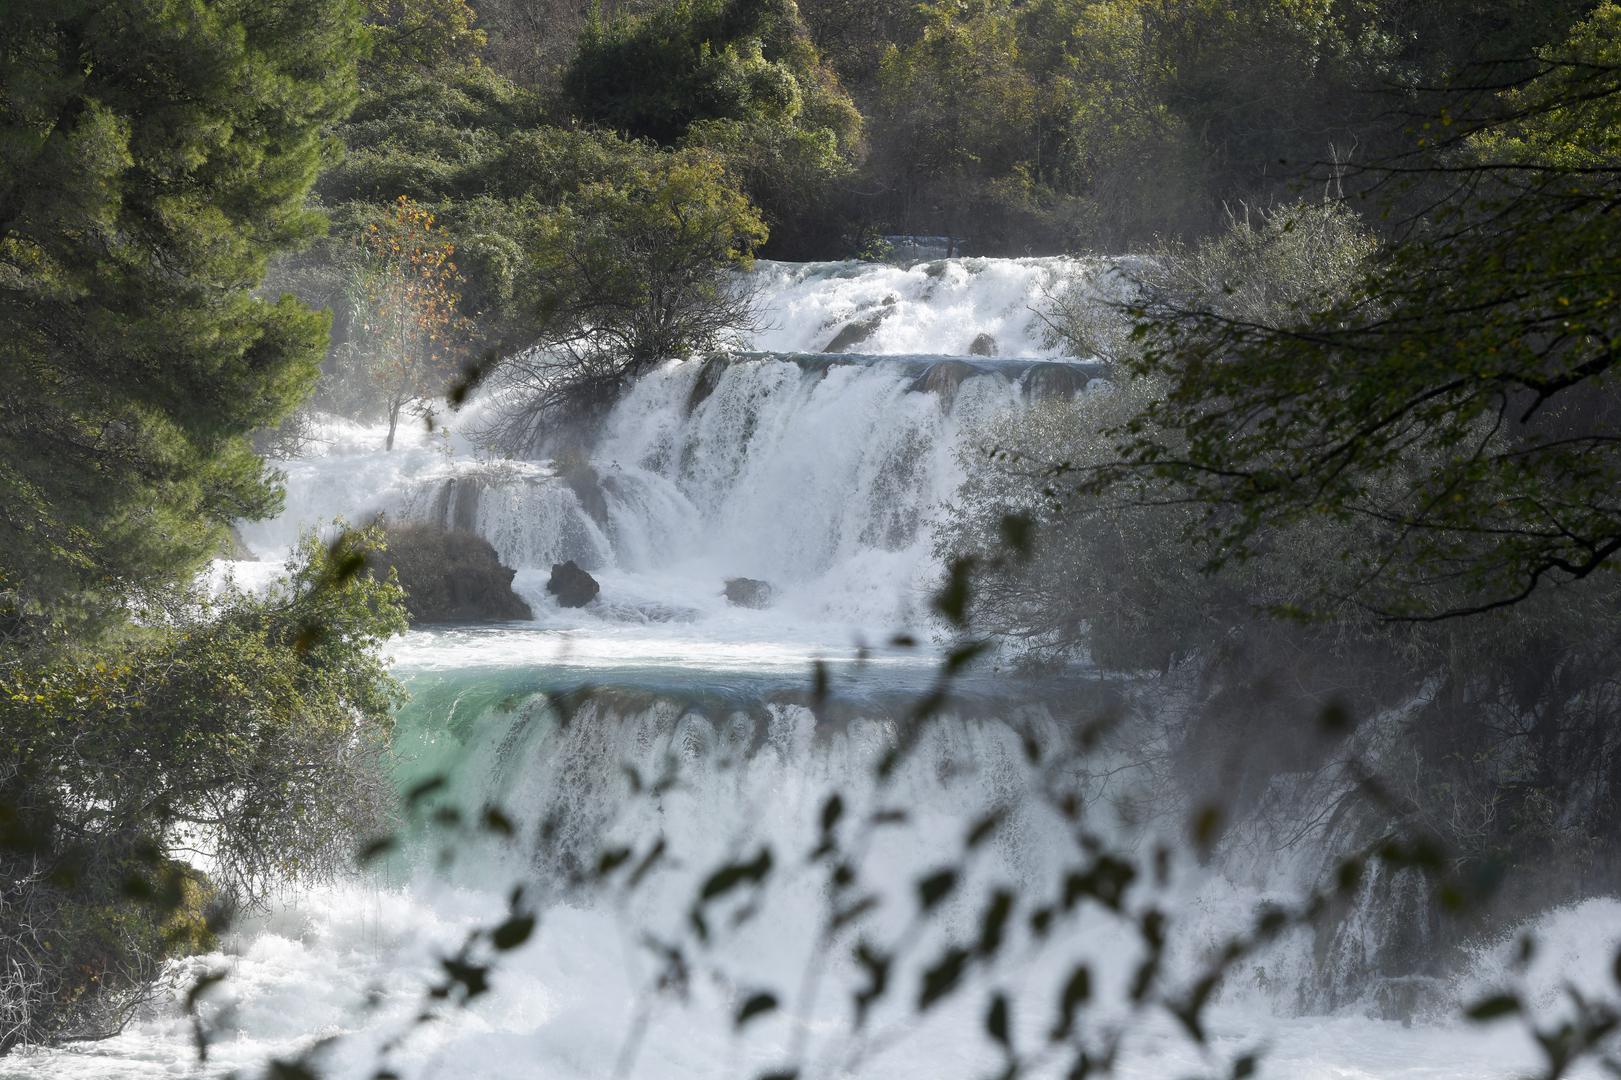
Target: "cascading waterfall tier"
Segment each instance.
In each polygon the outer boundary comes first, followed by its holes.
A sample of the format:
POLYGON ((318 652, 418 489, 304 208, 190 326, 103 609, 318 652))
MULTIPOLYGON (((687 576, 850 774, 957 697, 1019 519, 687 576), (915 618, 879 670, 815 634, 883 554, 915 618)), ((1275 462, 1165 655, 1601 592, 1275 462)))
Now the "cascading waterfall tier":
POLYGON ((585 618, 671 622, 726 614, 719 592, 725 579, 743 577, 771 582, 780 615, 797 623, 866 628, 874 635, 914 622, 919 596, 934 571, 930 522, 948 504, 962 477, 960 458, 982 420, 1034 400, 1084 392, 1108 374, 1102 364, 1059 357, 1041 313, 1047 295, 1069 289, 1120 290, 1112 265, 1077 259, 965 260, 894 267, 861 263, 761 264, 749 280, 763 325, 744 351, 671 361, 639 379, 612 411, 586 453, 533 461, 491 460, 450 435, 389 453, 374 449, 286 463, 288 500, 280 519, 243 528, 246 542, 266 555, 288 549, 300 532, 342 516, 355 520, 380 514, 474 530, 492 543, 543 621, 562 619, 540 585, 549 566, 571 559, 606 581, 602 597, 585 618), (851 320, 876 326, 856 350, 820 352, 851 320), (958 348, 939 346, 947 326, 964 339, 958 348))
MULTIPOLYGON (((394 753, 402 791, 438 775, 448 781, 399 855, 356 880, 307 887, 239 923, 222 952, 177 969, 173 991, 118 1038, 35 1060, 31 1073, 74 1080, 250 1069, 333 1035, 320 1060, 327 1075, 500 1078, 686 1080, 762 1075, 807 1044, 828 1076, 926 1080, 996 1074, 1004 1063, 983 1036, 985 992, 1004 985, 1015 991, 1014 1041, 1031 1046, 1050 1030, 1055 989, 1078 958, 1096 966, 1099 999, 1122 1001, 1140 954, 1112 915, 1091 917, 1024 967, 978 981, 888 1051, 842 1073, 836 1051, 861 974, 841 940, 817 1000, 735 1030, 739 1002, 764 987, 790 995, 812 955, 827 896, 803 866, 832 790, 845 795, 847 821, 887 806, 906 818, 870 851, 872 881, 890 901, 874 915, 874 934, 905 925, 920 878, 961 853, 966 829, 996 806, 1009 816, 919 945, 920 958, 978 933, 980 913, 964 900, 1005 883, 1023 904, 1011 937, 1027 951, 1030 898, 1050 894, 1078 839, 1074 823, 1031 797, 1055 781, 1029 747, 1071 743, 1099 711, 1130 712, 1118 690, 1078 671, 1017 684, 992 668, 971 672, 946 709, 932 716, 889 786, 877 785, 875 763, 899 741, 939 671, 925 632, 884 645, 895 629, 927 627, 927 592, 938 572, 931 525, 949 510, 982 420, 1039 399, 1089 392, 1107 370, 1085 358, 1063 357, 1043 314, 1060 293, 1106 303, 1129 293, 1129 265, 1100 259, 948 259, 908 266, 760 263, 749 279, 761 328, 724 356, 673 359, 636 381, 581 455, 494 460, 445 427, 383 452, 381 431, 332 421, 325 455, 286 463, 286 512, 240 530, 269 571, 307 528, 380 514, 474 530, 493 543, 537 613, 533 625, 418 629, 391 646, 412 698, 400 717, 394 753), (657 945, 681 932, 705 868, 755 851, 771 844, 783 868, 752 919, 726 928, 694 969, 685 1004, 640 1017, 657 945), (398 1042, 448 955, 475 929, 502 921, 515 883, 541 908, 533 940, 503 957, 487 996, 398 1042), (640 859, 661 836, 673 854, 635 895, 609 901, 569 882, 601 873, 600 853, 620 845, 640 859), (541 587, 550 564, 572 558, 600 578, 602 597, 585 610, 559 610, 541 587), (202 1001, 217 1040, 205 1067, 194 1060, 185 976, 217 968, 229 974, 202 1001), (770 608, 731 607, 721 583, 737 576, 770 582, 770 608), (500 806, 516 837, 425 827, 430 818, 476 823, 500 806), (637 1031, 642 1045, 626 1067, 625 1039, 637 1031)), ((1316 960, 1309 937, 1298 934, 1237 970, 1216 1008, 1213 1043, 1228 1053, 1269 1044, 1263 1076, 1292 1080, 1365 1077, 1459 1080, 1509 1075, 1534 1055, 1510 1034, 1376 1023, 1361 1000, 1332 1000, 1333 1017, 1291 1018, 1316 960)), ((1178 863, 1178 884, 1144 894, 1180 912, 1167 963, 1188 974, 1265 902, 1298 896, 1322 862, 1268 853, 1248 875, 1215 876, 1178 863)), ((1151 850, 1156 826, 1138 824, 1130 778, 1164 749, 1145 739, 1059 777, 1089 792, 1088 826, 1151 850)), ((1548 919, 1553 949, 1603 960, 1551 966, 1539 977, 1551 1000, 1564 972, 1604 982, 1621 905, 1548 919)), ((1209 1072, 1211 1063, 1163 1016, 1143 1020, 1117 1075, 1148 1079, 1209 1072)), ((1443 992, 1466 999, 1501 979, 1514 949, 1505 939, 1443 992)), ((911 960, 894 971, 909 1001, 922 974, 911 960)), ((1354 967, 1359 925, 1336 947, 1354 967)))

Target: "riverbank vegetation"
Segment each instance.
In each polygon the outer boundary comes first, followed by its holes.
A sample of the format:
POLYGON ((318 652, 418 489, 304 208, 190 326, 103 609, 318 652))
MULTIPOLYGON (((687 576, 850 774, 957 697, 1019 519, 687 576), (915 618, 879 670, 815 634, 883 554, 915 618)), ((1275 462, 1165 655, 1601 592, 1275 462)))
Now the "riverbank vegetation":
MULTIPOLYGON (((1116 392, 1049 404, 986 430, 944 549, 1001 565, 974 606, 975 625, 1032 664, 1083 656, 1109 669, 1154 672, 1155 701, 1185 704, 1171 766, 1194 791, 1226 792, 1225 813, 1286 824, 1323 805, 1326 848, 1345 851, 1381 835, 1427 835, 1477 884, 1463 920, 1437 892, 1411 909, 1426 941, 1446 943, 1564 902, 1621 889, 1621 868, 1609 843, 1621 802, 1621 743, 1615 738, 1616 482, 1616 281, 1614 185, 1621 100, 1621 9, 1603 4, 1501 89, 1430 128, 1433 150, 1367 166, 1365 174, 1427 194, 1428 212, 1381 240, 1343 202, 1300 202, 1240 216, 1212 238, 1160 248, 1131 303, 1111 311, 1060 302, 1053 326, 1080 351, 1110 354, 1121 377, 1116 392), (1003 514, 1032 515, 1037 554, 1019 567, 991 562, 1003 514), (1328 738, 1301 721, 1328 709, 1348 719, 1328 738)), ((1360 964, 1362 980, 1432 975, 1437 949, 1413 950, 1408 928, 1347 945, 1333 920, 1320 928, 1325 965, 1360 964)), ((1357 904, 1388 908, 1411 882, 1369 883, 1357 904)))
MULTIPOLYGON (((1330 852, 1385 850, 1391 870, 1340 887, 1336 913, 1412 894, 1430 942, 1621 885, 1615 564, 1621 551, 1616 370, 1621 278, 1621 10, 1613 2, 1080 0, 668 0, 592 6, 498 0, 206 0, 160 3, 22 1, 0 20, 0 843, 0 1049, 106 1035, 146 995, 165 957, 207 947, 222 915, 288 878, 330 872, 397 811, 381 766, 397 696, 378 647, 405 624, 396 585, 359 572, 374 535, 343 532, 300 548, 285 584, 259 596, 201 597, 193 583, 235 521, 274 514, 281 496, 259 447, 296 448, 309 407, 388 423, 431 422, 484 386, 501 396, 485 435, 517 456, 595 415, 659 361, 725 345, 755 318, 737 275, 757 258, 881 257, 889 235, 938 235, 966 254, 1135 251, 1132 296, 1119 306, 1049 297, 1055 338, 1113 365, 1113 388, 990 422, 939 550, 951 573, 936 610, 954 638, 942 684, 993 646, 1027 665, 1086 661, 1187 706, 1167 762, 1213 845, 1220 821, 1284 822, 1323 806, 1330 852)), ((1324 955, 1376 978, 1405 978, 1429 957, 1404 938, 1348 943, 1325 901, 1311 913, 1324 955)), ((989 897, 990 947, 945 954, 928 1005, 1000 938, 1014 901, 989 897)), ((699 938, 707 903, 769 874, 770 854, 715 871, 693 911, 699 938)), ((1094 850, 1073 897, 1120 905, 1119 865, 1094 850)), ((822 824, 831 896, 846 888, 833 841, 843 805, 829 800, 822 824)), ((857 952, 883 994, 887 959, 857 952)), ((925 912, 956 883, 919 883, 925 912)), ((1007 1044, 1006 1000, 986 1030, 1007 1044)))

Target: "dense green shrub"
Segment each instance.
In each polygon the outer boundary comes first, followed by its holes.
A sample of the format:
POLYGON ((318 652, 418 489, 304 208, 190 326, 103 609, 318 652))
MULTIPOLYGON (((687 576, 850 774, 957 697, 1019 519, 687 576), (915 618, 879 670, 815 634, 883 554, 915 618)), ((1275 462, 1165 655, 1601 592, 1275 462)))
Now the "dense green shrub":
POLYGON ((573 114, 586 122, 667 146, 702 146, 721 154, 761 210, 777 241, 778 253, 815 252, 839 231, 835 186, 846 176, 861 144, 861 117, 831 69, 826 66, 792 3, 778 0, 672 0, 644 15, 593 21, 585 30, 562 84, 573 114))
POLYGON ((494 377, 503 389, 503 408, 485 434, 513 452, 529 452, 559 427, 576 426, 598 415, 629 381, 663 361, 720 345, 752 320, 751 298, 735 279, 734 270, 748 268, 767 231, 759 213, 729 181, 721 162, 710 153, 690 150, 649 156, 616 178, 586 185, 543 221, 525 255, 534 277, 525 301, 545 316, 545 329, 529 349, 505 360, 494 377))
POLYGON ((405 627, 398 587, 354 574, 366 540, 350 536, 329 547, 309 540, 290 565, 290 577, 261 597, 233 594, 214 601, 190 598, 160 613, 117 654, 45 664, 9 660, 0 665, 0 958, 8 974, 0 998, 0 1053, 18 1043, 44 1043, 114 1032, 149 989, 164 957, 208 946, 213 932, 209 912, 223 905, 258 902, 277 882, 338 872, 351 864, 356 838, 373 835, 390 821, 394 794, 381 766, 400 693, 377 650, 381 641, 405 627), (187 864, 205 858, 206 879, 187 864))

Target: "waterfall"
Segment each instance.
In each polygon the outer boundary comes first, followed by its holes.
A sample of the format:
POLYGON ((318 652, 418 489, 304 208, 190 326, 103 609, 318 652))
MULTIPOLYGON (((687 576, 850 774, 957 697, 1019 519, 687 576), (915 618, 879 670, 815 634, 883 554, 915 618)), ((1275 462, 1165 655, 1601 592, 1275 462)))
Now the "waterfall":
POLYGON ((921 592, 935 574, 930 527, 961 481, 960 452, 987 417, 1037 398, 1082 392, 1106 374, 1102 364, 1058 356, 1040 315, 1045 295, 1068 288, 1118 289, 1113 269, 1099 260, 947 260, 905 268, 856 263, 760 264, 751 283, 763 328, 738 353, 671 360, 638 380, 610 414, 582 462, 490 460, 451 432, 387 453, 343 429, 343 453, 284 464, 289 498, 280 518, 243 527, 245 541, 268 557, 292 546, 300 532, 342 515, 354 521, 376 514, 472 529, 492 543, 544 623, 559 617, 541 585, 551 564, 572 559, 605 581, 603 603, 589 613, 607 620, 728 615, 719 593, 725 578, 746 577, 769 581, 780 598, 772 618, 780 624, 865 628, 874 638, 912 624, 921 592), (847 324, 877 318, 882 325, 853 352, 815 352, 847 324), (975 340, 992 342, 989 355, 966 356, 975 340), (929 345, 947 337, 964 357, 929 345))
MULTIPOLYGON (((410 699, 400 715, 393 754, 402 792, 438 777, 446 786, 409 816, 408 843, 357 878, 296 889, 270 911, 246 913, 217 955, 183 963, 169 992, 116 1039, 36 1059, 32 1075, 76 1078, 245 1071, 331 1035, 320 1064, 333 1076, 496 1077, 598 1080, 614 1075, 632 1032, 641 1042, 627 1075, 654 1080, 760 1076, 803 1045, 829 1076, 928 1080, 996 1074, 1002 1063, 983 1033, 985 993, 1004 986, 1018 998, 1013 1037, 1026 1046, 1042 1039, 1069 964, 1091 963, 1101 1000, 1124 1001, 1142 949, 1118 916, 1096 912, 1036 950, 1028 906, 1055 891, 1080 842, 1075 822, 1040 798, 1056 778, 1086 794, 1085 828, 1145 852, 1186 832, 1179 815, 1144 820, 1137 795, 1156 798, 1151 721, 1123 688, 1080 670, 1014 682, 990 665, 970 672, 885 786, 874 777, 939 670, 926 597, 941 573, 933 543, 985 419, 1042 398, 1096 392, 1103 364, 1062 355, 1042 316, 1051 296, 1077 289, 1105 302, 1125 289, 1120 262, 1058 259, 944 259, 912 265, 759 263, 750 279, 760 328, 724 355, 673 358, 633 383, 581 454, 530 460, 491 458, 465 437, 482 405, 385 453, 380 432, 334 419, 324 424, 325 454, 286 463, 285 511, 240 531, 265 564, 237 566, 244 581, 276 565, 305 529, 380 514, 471 530, 491 541, 536 612, 533 624, 417 629, 390 646, 410 699), (844 1072, 836 1064, 862 973, 842 940, 811 1000, 798 999, 828 893, 806 861, 833 790, 853 822, 886 808, 905 821, 877 835, 864 865, 885 904, 871 914, 873 935, 904 933, 919 879, 961 852, 967 830, 997 807, 1007 815, 895 974, 902 1006, 915 994, 923 959, 980 928, 972 898, 1005 884, 1021 898, 1010 950, 1035 957, 982 979, 881 1053, 844 1072), (683 933, 705 870, 765 844, 777 849, 779 870, 747 919, 723 923, 690 974, 685 998, 638 1019, 659 943, 683 933), (502 959, 487 996, 425 1028, 411 1028, 441 958, 502 915, 517 884, 540 915, 534 939, 502 959), (1105 712, 1141 722, 1145 732, 1061 773, 1031 746, 1065 747, 1105 712), (610 900, 580 882, 602 875, 601 852, 624 846, 626 875, 661 836, 670 853, 639 889, 610 900), (586 609, 560 610, 542 587, 551 564, 572 558, 602 582, 601 598, 586 609), (202 1015, 216 1037, 207 1066, 196 1065, 185 1001, 189 975, 219 969, 229 976, 203 998, 202 1015), (735 576, 769 581, 775 598, 764 611, 730 606, 722 584, 735 576), (783 995, 784 1008, 736 1033, 739 1001, 766 987, 783 995), (515 835, 477 826, 495 806, 515 835)), ((1535 1057, 1522 1035, 1380 1022, 1377 1001, 1303 993, 1318 944, 1300 932, 1240 964, 1216 1002, 1212 1044, 1226 1055, 1267 1044, 1263 1076, 1290 1079, 1505 1076, 1535 1057)), ((1166 958, 1172 978, 1187 978, 1264 904, 1300 895, 1323 869, 1319 853, 1267 851, 1221 874, 1180 853, 1142 899, 1178 912, 1166 958)), ((1146 1079, 1209 1072, 1213 1063, 1163 1014, 1136 1021, 1119 1074, 1146 1079)), ((1599 906, 1548 918, 1554 948, 1603 954, 1621 937, 1621 910, 1599 906)), ((1435 992, 1453 1001, 1483 992, 1508 969, 1513 943, 1483 945, 1466 972, 1435 992)), ((1353 970, 1367 925, 1351 920, 1329 959, 1353 970)), ((906 1011, 891 1001, 873 1019, 881 1029, 906 1011)), ((1604 964, 1586 965, 1583 986, 1609 977, 1604 964)), ((1557 966, 1542 974, 1552 1009, 1557 966)))

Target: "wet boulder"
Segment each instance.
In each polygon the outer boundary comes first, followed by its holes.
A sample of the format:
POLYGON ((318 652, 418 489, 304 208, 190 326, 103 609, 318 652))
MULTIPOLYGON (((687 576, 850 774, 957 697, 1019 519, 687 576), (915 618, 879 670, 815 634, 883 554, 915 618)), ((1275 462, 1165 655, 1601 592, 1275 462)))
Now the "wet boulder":
POLYGON ((746 608, 761 609, 768 607, 772 601, 774 592, 773 587, 766 581, 742 577, 737 577, 725 580, 725 597, 730 604, 746 608))
POLYGON ((1104 372, 1103 366, 1098 364, 1066 363, 1050 362, 1032 366, 1025 375, 1023 382, 1027 396, 1035 400, 1046 400, 1070 398, 1084 391, 1093 379, 1100 377, 1104 372))
POLYGON ((999 352, 997 341, 990 333, 980 332, 971 342, 968 350, 969 354, 974 356, 991 357, 997 356, 999 352))
POLYGON ((822 352, 833 353, 846 352, 870 339, 877 330, 889 312, 884 308, 865 317, 851 321, 842 327, 824 347, 822 352))
POLYGON ((570 560, 559 564, 553 564, 546 588, 547 592, 555 596, 560 607, 568 608, 583 607, 595 599, 600 591, 600 584, 574 561, 570 560))
POLYGON ((608 521, 608 507, 606 495, 600 476, 588 459, 578 455, 573 455, 557 463, 559 476, 574 494, 582 509, 600 526, 606 526, 608 521))
POLYGON ((703 361, 686 402, 686 412, 690 415, 705 401, 712 395, 731 362, 731 357, 724 353, 715 353, 706 357, 703 361))
POLYGON ((947 360, 934 363, 913 380, 912 390, 938 395, 943 405, 949 406, 962 382, 980 373, 973 364, 958 360, 947 360))
POLYGON ((386 524, 384 533, 385 549, 366 555, 367 572, 384 579, 392 570, 404 592, 408 620, 414 624, 485 622, 532 618, 531 608, 511 589, 515 571, 503 565, 491 543, 473 532, 422 523, 386 524))

